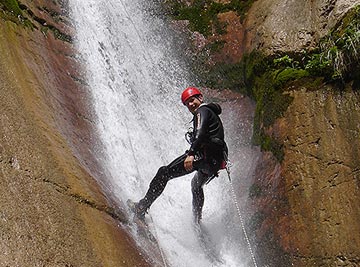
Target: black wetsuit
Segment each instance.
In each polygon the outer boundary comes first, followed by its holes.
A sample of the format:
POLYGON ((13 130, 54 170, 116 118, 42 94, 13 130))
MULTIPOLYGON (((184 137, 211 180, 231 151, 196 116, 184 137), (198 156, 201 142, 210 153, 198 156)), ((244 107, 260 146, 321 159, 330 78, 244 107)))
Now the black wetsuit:
POLYGON ((206 182, 217 174, 224 160, 224 150, 227 155, 227 147, 224 138, 224 131, 222 123, 219 117, 222 108, 217 104, 211 103, 209 104, 202 104, 195 112, 193 120, 193 132, 191 138, 191 145, 190 149, 170 163, 169 165, 160 167, 150 184, 149 188, 144 198, 140 200, 139 204, 146 210, 150 207, 153 202, 160 196, 169 180, 188 174, 196 170, 197 172, 192 180, 193 210, 196 220, 200 220, 204 199, 203 186, 206 182), (184 161, 188 155, 193 155, 195 159, 193 163, 193 170, 189 171, 185 170, 184 161))

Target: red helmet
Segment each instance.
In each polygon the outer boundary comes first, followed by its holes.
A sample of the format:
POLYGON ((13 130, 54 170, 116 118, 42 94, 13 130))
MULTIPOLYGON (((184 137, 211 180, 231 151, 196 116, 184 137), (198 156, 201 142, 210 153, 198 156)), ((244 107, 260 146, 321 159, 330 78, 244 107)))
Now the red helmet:
POLYGON ((181 95, 181 99, 183 104, 185 105, 186 100, 193 96, 198 96, 203 94, 199 91, 200 90, 194 87, 189 87, 185 89, 181 95))

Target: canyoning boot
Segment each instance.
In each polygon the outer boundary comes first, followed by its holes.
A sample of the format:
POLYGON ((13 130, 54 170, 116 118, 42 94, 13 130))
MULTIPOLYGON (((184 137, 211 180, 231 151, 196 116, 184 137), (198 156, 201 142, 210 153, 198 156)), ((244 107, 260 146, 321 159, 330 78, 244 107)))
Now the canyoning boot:
POLYGON ((147 209, 146 207, 139 202, 133 202, 133 201, 129 199, 127 202, 127 204, 130 209, 134 214, 134 219, 141 220, 139 221, 145 222, 145 216, 147 209))
POLYGON ((147 213, 148 207, 143 204, 142 201, 136 202, 131 201, 133 200, 127 200, 127 204, 129 208, 134 215, 133 220, 133 224, 136 228, 137 231, 140 236, 144 237, 150 241, 156 244, 157 241, 154 235, 152 234, 148 224, 145 220, 145 214, 147 213))

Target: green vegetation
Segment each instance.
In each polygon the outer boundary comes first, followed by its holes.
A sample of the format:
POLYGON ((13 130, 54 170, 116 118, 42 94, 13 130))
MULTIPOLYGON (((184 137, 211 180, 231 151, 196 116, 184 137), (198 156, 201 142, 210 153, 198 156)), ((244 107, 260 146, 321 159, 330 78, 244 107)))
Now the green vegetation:
POLYGON ((4 10, 0 13, 0 17, 4 19, 5 20, 14 22, 14 23, 22 25, 31 29, 34 29, 34 25, 31 22, 31 21, 24 17, 24 13, 26 13, 26 10, 22 9, 26 6, 19 4, 18 0, 0 0, 0 10, 4 10))
POLYGON ((331 33, 320 41, 319 55, 322 60, 319 61, 327 63, 332 67, 331 78, 335 80, 339 79, 344 80, 354 78, 354 76, 359 77, 357 70, 354 74, 354 69, 358 70, 360 43, 360 5, 358 5, 349 12, 346 15, 334 28, 331 33))
MULTIPOLYGON (((26 27, 32 30, 38 29, 45 35, 51 31, 57 39, 61 40, 65 42, 72 42, 72 37, 62 32, 54 26, 48 23, 45 19, 35 16, 34 12, 28 9, 28 7, 22 4, 20 6, 17 0, 0 0, 0 8, 6 12, 0 12, 0 15, 3 19, 11 21, 15 23, 26 27), (39 24, 39 27, 35 26, 39 24)), ((54 21, 60 21, 60 14, 54 11, 43 8, 42 10, 49 13, 54 19, 54 21)))
POLYGON ((221 25, 217 17, 217 14, 222 13, 229 11, 233 11, 237 12, 240 17, 243 18, 245 14, 250 7, 254 0, 231 0, 231 2, 226 4, 218 3, 214 2, 210 0, 194 0, 190 7, 180 1, 174 0, 167 4, 169 7, 170 13, 173 17, 178 20, 188 20, 191 31, 197 31, 207 36, 212 33, 213 30, 219 34, 223 33, 224 29, 224 25, 221 25))
POLYGON ((22 13, 17 0, 0 0, 0 7, 2 6, 4 10, 5 10, 11 13, 16 17, 22 15, 22 13))
POLYGON ((51 25, 47 26, 47 29, 52 31, 55 37, 56 38, 62 41, 72 43, 73 39, 72 36, 66 34, 62 32, 57 28, 51 25))

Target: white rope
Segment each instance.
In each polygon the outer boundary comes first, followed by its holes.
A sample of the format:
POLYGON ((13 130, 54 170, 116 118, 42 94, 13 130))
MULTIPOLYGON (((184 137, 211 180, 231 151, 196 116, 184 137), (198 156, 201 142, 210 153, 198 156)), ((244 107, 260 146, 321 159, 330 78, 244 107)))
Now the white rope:
POLYGON ((248 247, 253 263, 255 267, 258 267, 256 260, 255 255, 252 249, 251 243, 246 231, 245 225, 241 212, 237 199, 232 181, 230 180, 231 189, 232 193, 232 197, 235 204, 236 209, 240 220, 241 226, 245 239, 247 243, 248 247))

